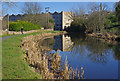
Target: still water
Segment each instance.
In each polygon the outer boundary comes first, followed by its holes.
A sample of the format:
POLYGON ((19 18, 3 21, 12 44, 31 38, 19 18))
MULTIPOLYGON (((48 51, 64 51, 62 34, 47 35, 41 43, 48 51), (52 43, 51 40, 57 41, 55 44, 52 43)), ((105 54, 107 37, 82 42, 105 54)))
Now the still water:
POLYGON ((45 39, 41 45, 46 46, 48 46, 53 49, 50 53, 54 53, 58 50, 60 50, 59 53, 61 56, 62 61, 65 62, 66 56, 67 56, 68 63, 70 66, 68 67, 72 67, 75 71, 76 67, 80 70, 81 67, 83 67, 85 72, 84 74, 84 78, 87 79, 118 79, 118 62, 120 55, 119 57, 120 50, 118 45, 111 45, 105 42, 103 42, 95 38, 86 36, 87 35, 73 34, 66 34, 68 35, 63 35, 55 36, 52 38, 45 39))

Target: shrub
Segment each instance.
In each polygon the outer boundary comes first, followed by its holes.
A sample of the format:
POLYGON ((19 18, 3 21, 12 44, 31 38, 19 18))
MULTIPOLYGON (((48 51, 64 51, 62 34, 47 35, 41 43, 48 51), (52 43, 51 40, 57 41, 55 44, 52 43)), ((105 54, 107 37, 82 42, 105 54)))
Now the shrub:
POLYGON ((77 32, 84 33, 86 29, 85 24, 85 20, 81 19, 78 19, 74 20, 72 23, 71 21, 71 25, 69 29, 69 30, 73 32, 77 32))
POLYGON ((36 25, 30 22, 26 21, 19 21, 19 20, 16 22, 10 22, 9 25, 9 30, 12 31, 20 31, 22 26, 23 27, 25 32, 26 31, 37 29, 41 29, 40 25, 36 25))
POLYGON ((106 17, 106 21, 104 25, 106 27, 104 28, 109 28, 115 25, 118 25, 118 19, 116 15, 115 14, 111 14, 106 17))

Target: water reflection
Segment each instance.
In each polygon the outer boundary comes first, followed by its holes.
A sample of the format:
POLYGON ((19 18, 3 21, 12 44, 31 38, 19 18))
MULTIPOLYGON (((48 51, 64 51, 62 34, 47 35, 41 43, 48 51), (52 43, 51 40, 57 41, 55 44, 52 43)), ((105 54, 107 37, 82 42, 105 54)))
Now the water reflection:
POLYGON ((39 45, 44 46, 49 46, 51 49, 53 47, 55 39, 54 41, 54 37, 51 38, 48 38, 43 40, 39 40, 39 45))
POLYGON ((116 60, 120 60, 120 44, 115 45, 117 46, 112 46, 113 50, 114 50, 115 54, 113 55, 116 60))
MULTIPOLYGON (((54 50, 51 52, 56 52, 56 50, 60 49, 61 60, 65 61, 66 55, 68 58, 68 62, 70 65, 71 68, 72 66, 74 70, 75 70, 77 66, 78 70, 81 70, 80 66, 81 67, 85 68, 85 78, 90 79, 95 79, 93 78, 100 79, 116 79, 118 76, 118 61, 120 58, 120 45, 111 45, 105 42, 100 41, 100 40, 95 38, 89 37, 83 34, 84 35, 82 35, 78 33, 76 34, 71 34, 55 36, 55 37, 51 39, 54 39, 49 46, 51 45, 51 48, 54 50)), ((45 39, 49 41, 51 40, 47 39, 45 39)))
POLYGON ((75 44, 71 41, 71 37, 67 35, 58 35, 60 36, 56 36, 54 37, 55 41, 55 45, 54 43, 53 48, 54 50, 58 50, 58 49, 62 51, 72 51, 73 49, 73 45, 75 44))
POLYGON ((120 59, 120 45, 119 44, 113 45, 108 44, 105 42, 103 42, 98 39, 94 38, 84 35, 73 34, 69 34, 71 38, 74 43, 74 45, 75 49, 74 54, 78 54, 78 53, 82 54, 86 54, 86 50, 90 52, 87 54, 89 58, 91 58, 92 61, 94 61, 102 63, 106 63, 108 60, 107 59, 107 55, 108 57, 111 53, 112 51, 112 54, 116 60, 120 59))

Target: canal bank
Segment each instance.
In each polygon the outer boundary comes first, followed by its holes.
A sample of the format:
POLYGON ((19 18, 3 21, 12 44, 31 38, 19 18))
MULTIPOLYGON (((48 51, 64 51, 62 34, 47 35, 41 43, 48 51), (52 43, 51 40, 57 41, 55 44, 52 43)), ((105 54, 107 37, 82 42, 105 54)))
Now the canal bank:
POLYGON ((41 32, 37 32, 26 34, 21 35, 12 37, 4 40, 2 42, 2 46, 1 44, 2 48, 2 79, 41 79, 42 77, 41 75, 33 71, 33 70, 29 65, 28 63, 23 60, 24 58, 24 52, 20 47, 22 43, 21 43, 23 38, 27 36, 32 35, 42 34, 43 32, 48 33, 59 33, 59 31, 39 31, 41 32))
POLYGON ((109 32, 106 32, 102 33, 96 33, 86 34, 89 36, 96 37, 94 38, 99 38, 100 40, 105 42, 105 41, 112 44, 118 44, 116 43, 120 42, 120 37, 117 35, 113 33, 109 32))
MULTIPOLYGON (((63 68, 61 66, 61 55, 60 57, 59 52, 57 49, 57 53, 52 53, 48 55, 47 53, 53 50, 47 46, 43 46, 39 44, 46 39, 50 38, 54 38, 54 36, 56 36, 66 34, 66 32, 61 32, 63 33, 44 33, 34 36, 28 36, 23 39, 22 43, 22 47, 25 52, 24 57, 25 57, 24 60, 29 63, 32 68, 33 66, 33 70, 38 73, 42 74, 42 78, 45 79, 73 79, 77 77, 78 79, 80 78, 79 73, 79 71, 76 68, 75 73, 72 69, 72 67, 68 68, 68 66, 69 66, 67 61, 67 57, 66 56, 65 62, 63 68), (76 72, 78 71, 78 73, 76 72)), ((84 70, 81 76, 82 77, 84 73, 84 70)), ((82 69, 83 71, 83 68, 82 69)))

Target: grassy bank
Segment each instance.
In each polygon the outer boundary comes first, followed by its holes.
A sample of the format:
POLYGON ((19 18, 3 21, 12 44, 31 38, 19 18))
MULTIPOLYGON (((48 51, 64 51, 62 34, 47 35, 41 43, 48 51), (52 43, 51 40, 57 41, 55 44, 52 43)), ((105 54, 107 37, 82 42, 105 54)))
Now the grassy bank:
POLYGON ((22 38, 26 36, 31 35, 41 34, 43 32, 52 33, 56 33, 60 31, 41 31, 39 32, 38 32, 27 34, 16 36, 6 39, 3 41, 2 42, 2 79, 41 79, 42 77, 41 75, 35 72, 33 72, 31 67, 29 67, 29 64, 23 60, 24 58, 24 53, 20 47, 19 48, 20 44, 21 46, 22 38))

